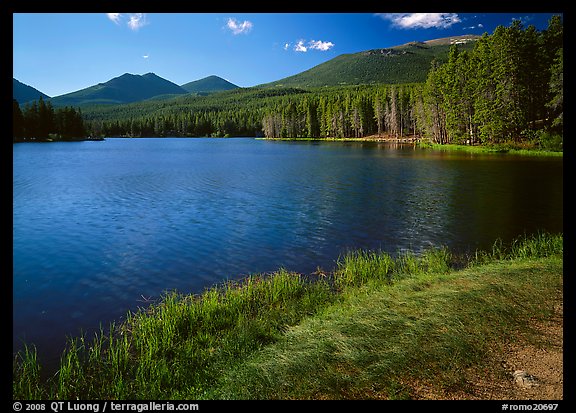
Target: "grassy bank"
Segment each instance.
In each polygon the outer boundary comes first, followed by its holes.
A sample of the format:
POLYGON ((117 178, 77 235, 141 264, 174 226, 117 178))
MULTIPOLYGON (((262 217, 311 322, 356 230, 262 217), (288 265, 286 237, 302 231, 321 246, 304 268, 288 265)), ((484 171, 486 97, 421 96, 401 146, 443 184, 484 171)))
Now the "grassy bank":
POLYGON ((358 251, 342 257, 333 273, 310 278, 284 270, 265 276, 255 276, 211 288, 199 296, 166 295, 160 302, 127 317, 127 321, 93 337, 81 337, 71 341, 63 355, 58 372, 44 380, 33 348, 16 355, 13 367, 13 397, 17 399, 87 399, 322 398, 410 398, 410 382, 434 381, 439 387, 466 386, 459 372, 471 366, 486 364, 504 338, 526 327, 529 319, 548 315, 550 298, 561 293, 563 235, 540 234, 533 237, 522 237, 507 247, 496 241, 493 250, 475 253, 462 271, 450 269, 456 258, 444 248, 430 250, 418 256, 409 252, 393 257, 385 253, 358 251))
POLYGON ((341 142, 371 142, 401 144, 415 144, 422 148, 453 152, 456 151, 475 154, 497 154, 497 153, 528 156, 563 157, 563 150, 557 144, 554 150, 550 149, 542 148, 533 144, 519 143, 512 142, 495 144, 475 145, 447 144, 436 144, 425 141, 421 141, 410 136, 403 138, 397 138, 370 136, 371 137, 355 138, 350 137, 344 138, 311 138, 307 137, 291 138, 257 138, 255 139, 278 141, 318 141, 341 142))
POLYGON ((315 137, 296 137, 274 138, 268 138, 264 137, 255 139, 263 140, 278 141, 317 141, 340 142, 366 142, 389 143, 407 143, 412 144, 418 141, 417 139, 412 136, 398 137, 370 135, 372 136, 360 137, 325 137, 321 138, 315 137))
POLYGON ((468 145, 448 144, 421 144, 422 147, 430 148, 435 150, 450 151, 458 151, 475 154, 490 154, 503 153, 515 155, 530 156, 562 157, 563 157, 563 151, 556 151, 541 149, 533 147, 523 147, 511 143, 505 144, 478 145, 472 146, 468 145))

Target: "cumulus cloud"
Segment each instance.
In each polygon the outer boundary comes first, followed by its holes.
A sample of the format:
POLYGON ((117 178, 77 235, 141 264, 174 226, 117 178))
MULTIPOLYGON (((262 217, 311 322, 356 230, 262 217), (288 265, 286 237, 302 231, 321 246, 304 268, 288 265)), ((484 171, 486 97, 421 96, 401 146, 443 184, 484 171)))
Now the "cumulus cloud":
POLYGON ((121 18, 121 13, 106 13, 107 17, 112 21, 117 24, 119 24, 120 16, 121 18))
POLYGON ((237 20, 233 18, 228 18, 226 26, 227 26, 227 28, 231 30, 234 35, 242 34, 246 34, 247 33, 252 29, 253 25, 253 23, 247 20, 240 22, 237 20))
POLYGON ((299 52, 307 52, 308 48, 304 45, 304 41, 303 40, 299 40, 294 47, 294 51, 299 52))
POLYGON ((378 13, 377 15, 383 19, 391 21, 394 26, 403 29, 415 29, 422 28, 426 29, 431 28, 438 28, 445 29, 451 27, 453 24, 461 22, 460 17, 455 13, 378 13))
POLYGON ((143 26, 147 24, 146 19, 146 13, 125 13, 127 14, 119 13, 106 13, 107 17, 116 24, 119 25, 123 20, 127 19, 127 25, 131 30, 135 31, 139 29, 143 26))
POLYGON ((314 49, 322 51, 326 51, 330 49, 334 46, 334 43, 333 43, 329 41, 321 41, 311 40, 309 43, 309 48, 314 49))
MULTIPOLYGON (((295 51, 304 53, 310 50, 328 51, 336 45, 330 41, 312 40, 306 42, 306 40, 299 40, 294 44, 293 49, 295 51)), ((289 43, 285 43, 284 50, 288 50, 291 44, 289 43)))
POLYGON ((144 13, 136 13, 132 14, 129 14, 128 27, 133 30, 137 30, 146 24, 146 14, 144 13))

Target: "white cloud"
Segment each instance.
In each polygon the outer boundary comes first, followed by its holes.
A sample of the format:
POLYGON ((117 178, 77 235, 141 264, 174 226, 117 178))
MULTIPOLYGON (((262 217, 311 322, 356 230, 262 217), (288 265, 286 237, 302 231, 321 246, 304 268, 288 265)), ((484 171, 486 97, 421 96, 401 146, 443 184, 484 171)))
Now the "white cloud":
POLYGON ((149 58, 149 54, 148 54, 141 56, 145 59, 148 59, 149 58))
POLYGON ((378 13, 377 15, 383 19, 391 21, 393 25, 401 29, 434 28, 439 28, 444 29, 448 28, 454 24, 462 21, 456 13, 378 13))
POLYGON ((307 52, 307 48, 304 44, 304 42, 303 40, 299 40, 294 47, 294 51, 299 52, 307 52))
POLYGON ((128 19, 127 26, 132 30, 137 30, 143 26, 147 24, 146 17, 146 13, 129 13, 125 14, 119 13, 106 13, 107 17, 112 21, 117 24, 118 24, 126 18, 128 19))
POLYGON ((327 41, 321 41, 311 40, 309 43, 309 48, 314 49, 322 51, 326 51, 333 47, 334 43, 327 41))
POLYGON ((106 13, 107 17, 112 21, 117 24, 119 24, 119 22, 121 15, 120 13, 106 13))
MULTIPOLYGON (((302 39, 297 41, 294 45, 292 49, 297 52, 301 52, 304 53, 310 50, 328 51, 336 45, 329 41, 313 40, 307 41, 302 39)), ((291 44, 287 42, 284 46, 284 50, 288 50, 291 44)))
POLYGON ((128 27, 133 30, 137 30, 143 26, 146 25, 146 14, 144 13, 135 13, 133 14, 129 14, 129 16, 128 27))
POLYGON ((482 23, 479 23, 479 24, 466 27, 461 28, 464 30, 472 29, 481 28, 483 28, 484 27, 482 23))
POLYGON ((521 16, 516 18, 512 18, 510 25, 511 24, 516 20, 518 20, 523 24, 521 25, 525 25, 534 18, 532 17, 534 16, 525 15, 527 16, 521 16))
POLYGON ((252 28, 253 27, 253 23, 247 20, 244 21, 240 23, 240 22, 233 18, 228 18, 227 22, 227 26, 232 32, 235 35, 248 33, 252 28))

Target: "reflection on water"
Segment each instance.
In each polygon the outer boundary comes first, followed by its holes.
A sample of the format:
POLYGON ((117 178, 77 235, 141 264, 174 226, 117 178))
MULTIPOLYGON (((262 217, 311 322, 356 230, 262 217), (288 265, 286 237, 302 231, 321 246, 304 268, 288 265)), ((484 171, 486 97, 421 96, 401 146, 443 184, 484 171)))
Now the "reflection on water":
POLYGON ((96 328, 99 324, 122 318, 125 312, 146 304, 144 298, 157 298, 164 291, 198 292, 212 284, 251 273, 270 272, 282 267, 306 273, 333 268, 339 255, 348 249, 382 249, 393 254, 405 248, 420 251, 436 244, 462 251, 488 247, 498 236, 506 240, 534 230, 562 231, 562 160, 443 153, 417 149, 412 146, 356 143, 273 142, 248 139, 158 139, 110 139, 106 141, 40 144, 26 143, 14 144, 13 212, 14 349, 20 348, 22 340, 35 343, 46 357, 58 358, 65 335, 96 328))

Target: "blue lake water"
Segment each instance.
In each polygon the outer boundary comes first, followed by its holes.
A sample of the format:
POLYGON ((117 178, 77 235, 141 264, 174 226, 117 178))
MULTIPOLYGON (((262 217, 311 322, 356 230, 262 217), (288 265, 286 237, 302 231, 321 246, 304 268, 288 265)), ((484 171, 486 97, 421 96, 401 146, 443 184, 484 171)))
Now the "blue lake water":
POLYGON ((418 252, 431 246, 445 245, 460 252, 489 247, 497 237, 507 241, 521 234, 542 230, 557 232, 563 231, 563 160, 503 155, 475 156, 372 143, 310 142, 275 142, 251 139, 115 138, 100 142, 20 143, 13 146, 13 350, 21 349, 23 341, 37 345, 40 356, 53 361, 58 359, 66 336, 93 330, 147 304, 167 290, 197 292, 228 279, 285 268, 304 273, 333 268, 339 256, 348 249, 381 249, 393 254, 405 248, 418 252))

